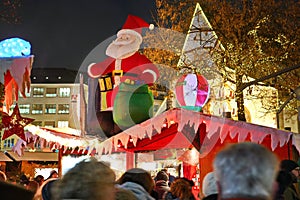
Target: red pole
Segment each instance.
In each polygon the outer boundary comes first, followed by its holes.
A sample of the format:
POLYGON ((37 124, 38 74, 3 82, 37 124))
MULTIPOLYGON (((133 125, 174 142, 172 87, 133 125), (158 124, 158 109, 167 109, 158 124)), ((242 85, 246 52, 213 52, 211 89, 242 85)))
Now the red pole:
POLYGON ((135 156, 134 152, 126 152, 126 170, 128 170, 135 167, 135 156))

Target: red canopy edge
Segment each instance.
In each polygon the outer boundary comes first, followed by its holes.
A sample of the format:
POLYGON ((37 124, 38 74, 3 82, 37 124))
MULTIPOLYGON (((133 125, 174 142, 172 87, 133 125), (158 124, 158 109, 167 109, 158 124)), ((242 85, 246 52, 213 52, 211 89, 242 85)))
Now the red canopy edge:
POLYGON ((103 141, 93 138, 73 136, 44 128, 44 131, 32 131, 33 134, 45 139, 49 142, 55 142, 59 146, 69 147, 74 148, 74 141, 78 142, 79 149, 88 149, 88 153, 96 152, 99 154, 105 154, 117 151, 147 151, 170 148, 189 148, 194 145, 203 156, 213 149, 219 139, 222 144, 227 137, 232 138, 236 138, 237 142, 243 142, 248 138, 251 142, 262 143, 267 136, 270 137, 270 148, 273 152, 277 148, 285 145, 292 138, 292 142, 299 151, 300 142, 300 138, 297 134, 264 126, 249 123, 240 121, 236 121, 226 118, 208 115, 202 113, 176 108, 165 112, 156 117, 150 119, 134 126, 114 136, 103 141), (50 133, 54 135, 55 141, 50 137, 45 137, 45 131, 48 135, 50 133), (201 126, 205 126, 205 129, 201 128, 201 126), (203 139, 200 141, 200 135, 203 139), (205 131, 200 134, 201 130, 205 131))
POLYGON ((290 140, 292 133, 285 131, 241 121, 236 121, 221 117, 212 116, 192 111, 177 108, 165 112, 157 117, 148 120, 128 129, 117 135, 102 142, 104 148, 108 146, 114 147, 116 151, 121 144, 126 149, 131 151, 152 150, 163 148, 176 148, 189 148, 191 144, 196 145, 195 139, 200 137, 198 132, 201 125, 205 125, 205 132, 202 133, 203 140, 198 146, 200 153, 206 154, 212 149, 219 138, 222 144, 227 136, 231 138, 237 138, 237 142, 241 142, 246 141, 248 134, 250 142, 262 143, 265 138, 270 135, 270 148, 273 152, 278 147, 282 147, 290 140), (160 130, 164 123, 167 124, 177 124, 174 127, 160 130), (157 131, 158 135, 152 135, 154 129, 157 131), (169 141, 172 137, 176 138, 170 143, 169 141), (160 139, 151 140, 157 137, 160 139))

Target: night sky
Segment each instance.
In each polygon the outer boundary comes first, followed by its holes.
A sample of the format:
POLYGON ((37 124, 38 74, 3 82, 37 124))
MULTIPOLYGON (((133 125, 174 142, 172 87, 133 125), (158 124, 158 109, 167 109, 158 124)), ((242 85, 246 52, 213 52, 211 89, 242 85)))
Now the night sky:
POLYGON ((62 68, 79 69, 83 61, 90 51, 95 48, 98 44, 115 35, 122 27, 126 19, 128 14, 139 16, 149 23, 153 23, 153 19, 152 14, 155 14, 155 0, 23 0, 19 13, 22 22, 18 24, 0 24, 0 40, 13 37, 20 37, 30 42, 32 46, 32 53, 35 57, 33 67, 42 68, 62 68))

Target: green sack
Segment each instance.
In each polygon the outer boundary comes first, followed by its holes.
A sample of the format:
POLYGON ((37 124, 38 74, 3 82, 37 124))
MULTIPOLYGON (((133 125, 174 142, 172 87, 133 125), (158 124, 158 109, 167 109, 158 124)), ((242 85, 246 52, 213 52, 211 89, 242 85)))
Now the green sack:
POLYGON ((152 117, 153 117, 153 103, 154 101, 152 93, 149 89, 147 85, 135 85, 124 83, 119 84, 119 90, 117 94, 114 102, 113 113, 113 118, 115 123, 123 130, 130 127, 142 122, 152 117))

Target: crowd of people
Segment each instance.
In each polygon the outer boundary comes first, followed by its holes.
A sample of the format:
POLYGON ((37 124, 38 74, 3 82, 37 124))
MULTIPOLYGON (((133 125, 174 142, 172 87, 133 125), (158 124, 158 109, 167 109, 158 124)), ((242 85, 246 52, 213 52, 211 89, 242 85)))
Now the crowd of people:
POLYGON ((279 160, 275 154, 263 146, 255 143, 245 142, 230 145, 218 152, 213 162, 213 171, 206 174, 201 183, 201 190, 198 196, 193 194, 192 189, 194 182, 183 177, 173 177, 164 169, 158 172, 154 179, 148 171, 141 168, 132 168, 123 173, 121 177, 117 179, 115 173, 110 167, 108 163, 100 162, 94 158, 87 159, 77 164, 64 175, 59 177, 57 171, 52 171, 46 179, 40 175, 36 176, 34 180, 27 180, 24 176, 21 184, 13 184, 8 182, 5 173, 0 172, 0 193, 1 199, 48 200, 61 200, 70 199, 93 200, 109 200, 113 199, 120 200, 194 200, 198 199, 209 200, 300 200, 298 190, 297 184, 300 177, 300 168, 296 161, 290 160, 279 160))

